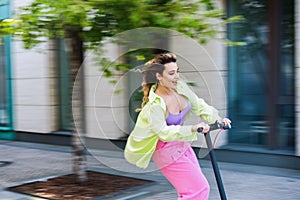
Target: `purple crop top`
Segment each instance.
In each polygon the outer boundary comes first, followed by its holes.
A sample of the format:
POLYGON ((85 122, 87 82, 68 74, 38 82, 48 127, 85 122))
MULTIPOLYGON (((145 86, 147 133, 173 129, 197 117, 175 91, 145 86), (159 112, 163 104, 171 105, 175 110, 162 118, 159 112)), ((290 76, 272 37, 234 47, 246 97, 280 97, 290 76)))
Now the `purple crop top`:
POLYGON ((184 121, 186 116, 190 110, 191 108, 191 106, 188 102, 188 104, 180 113, 176 114, 169 113, 168 118, 167 116, 166 121, 167 125, 182 125, 184 121))
MULTIPOLYGON (((169 113, 168 118, 167 116, 166 121, 167 125, 182 125, 184 121, 186 116, 190 110, 191 109, 191 105, 188 103, 187 107, 183 109, 180 113, 176 114, 169 113)), ((173 152, 172 147, 176 148, 177 149, 185 149, 181 152, 185 152, 186 148, 187 150, 188 143, 186 142, 173 141, 169 142, 164 142, 161 140, 159 140, 157 144, 156 150, 171 148, 172 153, 173 152)), ((171 155, 173 154, 169 152, 168 154, 171 155)), ((178 151, 173 151, 176 152, 178 151)))

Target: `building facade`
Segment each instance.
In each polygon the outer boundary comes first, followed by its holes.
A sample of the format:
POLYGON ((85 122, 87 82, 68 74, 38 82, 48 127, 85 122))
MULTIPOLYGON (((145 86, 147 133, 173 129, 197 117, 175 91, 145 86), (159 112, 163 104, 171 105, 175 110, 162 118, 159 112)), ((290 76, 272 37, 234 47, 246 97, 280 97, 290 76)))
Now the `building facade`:
MULTIPOLYGON (((220 2, 229 16, 236 15, 243 15, 245 20, 227 26, 226 34, 230 40, 245 42, 244 46, 229 47, 218 41, 210 41, 207 45, 203 46, 177 32, 170 32, 166 49, 177 54, 182 78, 193 85, 192 89, 209 103, 219 110, 221 116, 229 116, 233 122, 233 128, 221 136, 218 142, 220 149, 224 149, 242 152, 263 152, 276 155, 300 156, 300 5, 299 1, 277 1, 266 0, 256 1, 228 0, 220 2)), ((72 116, 72 91, 69 85, 71 79, 69 62, 66 49, 63 42, 59 40, 41 44, 33 49, 27 50, 23 48, 22 42, 6 37, 0 47, 0 138, 4 139, 19 140, 23 139, 35 141, 34 137, 49 136, 68 136, 72 130, 71 124, 72 116)), ((133 97, 138 90, 141 82, 141 75, 138 69, 112 78, 105 78, 102 72, 93 60, 93 56, 87 53, 82 70, 85 78, 84 86, 85 112, 86 129, 84 133, 89 140, 105 139, 117 140, 126 138, 133 126, 136 116, 134 110, 137 105, 133 97), (110 83, 117 80, 116 84, 110 83)), ((0 20, 11 17, 11 13, 19 7, 27 4, 31 1, 8 1, 1 1, 0 8, 0 20)), ((117 60, 126 53, 116 46, 108 43, 105 47, 106 56, 113 60, 117 60)), ((187 122, 191 124, 200 120, 192 116, 187 122)), ((138 61, 135 66, 139 66, 145 61, 138 61)))

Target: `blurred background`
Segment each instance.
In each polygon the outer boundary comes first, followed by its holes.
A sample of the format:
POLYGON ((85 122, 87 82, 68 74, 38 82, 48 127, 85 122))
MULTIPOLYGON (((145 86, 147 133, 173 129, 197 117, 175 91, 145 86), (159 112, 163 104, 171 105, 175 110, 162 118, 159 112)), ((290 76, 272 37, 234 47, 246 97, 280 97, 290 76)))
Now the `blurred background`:
MULTIPOLYGON (((120 63, 125 61, 137 69, 120 73, 109 74, 105 67, 100 67, 94 58, 98 56, 87 54, 88 48, 83 55, 75 55, 79 62, 84 64, 84 68, 75 70, 72 66, 74 59, 69 52, 80 52, 73 46, 68 45, 68 41, 58 38, 50 40, 25 49, 26 38, 21 41, 8 36, 3 38, 0 47, 0 139, 50 143, 58 143, 67 145, 71 136, 73 127, 72 104, 72 87, 78 70, 81 74, 81 86, 80 90, 82 110, 78 111, 84 122, 83 129, 87 144, 95 144, 100 141, 109 139, 124 144, 134 124, 136 116, 135 110, 139 105, 141 97, 138 93, 141 83, 141 75, 138 69, 154 54, 167 50, 177 53, 182 77, 189 82, 197 94, 233 121, 233 128, 221 137, 218 151, 223 154, 221 160, 285 167, 299 169, 295 162, 299 160, 300 152, 300 48, 300 2, 293 0, 258 0, 219 0, 214 3, 225 12, 227 17, 242 15, 244 19, 224 26, 221 34, 231 41, 243 42, 245 45, 231 46, 215 39, 210 39, 202 45, 197 45, 185 35, 170 31, 165 39, 155 36, 155 40, 158 44, 147 50, 140 51, 124 50, 119 46, 108 42, 104 44, 101 53, 106 58, 120 63), (62 138, 57 141, 52 138, 62 138)), ((30 5, 31 0, 0 1, 0 21, 17 15, 20 7, 30 5)), ((106 9, 110 11, 127 8, 111 4, 106 9)), ((99 32, 102 38, 111 36, 108 34, 99 32)), ((157 23, 150 20, 144 27, 157 23)), ((42 22, 46 22, 52 17, 48 12, 48 18, 42 22)), ((115 23, 108 20, 110 16, 106 16, 109 25, 115 23)), ((135 27, 126 26, 123 30, 130 29, 135 27)), ((26 21, 35 20, 34 15, 26 21)), ((190 124, 198 119, 191 118, 190 124)), ((140 22, 148 19, 134 19, 140 22)), ((41 29, 45 28, 43 23, 39 25, 41 29)), ((39 3, 32 8, 40 8, 39 3)), ((27 35, 28 39, 33 38, 33 35, 27 35)), ((118 32, 110 31, 112 36, 118 32)), ((168 6, 165 10, 172 10, 168 6)), ((128 13, 135 12, 129 9, 128 13)), ((47 35, 38 35, 43 38, 47 35)))

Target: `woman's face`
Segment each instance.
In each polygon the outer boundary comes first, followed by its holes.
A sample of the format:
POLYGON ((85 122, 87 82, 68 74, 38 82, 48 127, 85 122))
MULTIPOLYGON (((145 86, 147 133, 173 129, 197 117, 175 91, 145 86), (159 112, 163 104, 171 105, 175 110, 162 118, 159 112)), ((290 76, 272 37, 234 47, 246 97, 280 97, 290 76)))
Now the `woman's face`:
POLYGON ((171 62, 166 64, 165 63, 165 68, 162 75, 158 75, 158 80, 159 80, 161 85, 168 88, 173 89, 175 89, 177 86, 177 82, 179 78, 179 69, 176 63, 175 62, 171 62))

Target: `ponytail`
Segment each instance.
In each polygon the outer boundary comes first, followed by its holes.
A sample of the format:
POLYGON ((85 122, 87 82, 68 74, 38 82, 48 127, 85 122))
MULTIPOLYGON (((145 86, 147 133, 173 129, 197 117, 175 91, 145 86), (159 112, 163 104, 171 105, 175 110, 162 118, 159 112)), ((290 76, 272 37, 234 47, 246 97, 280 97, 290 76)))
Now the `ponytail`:
POLYGON ((141 105, 142 109, 146 104, 147 103, 149 102, 149 96, 150 90, 153 84, 144 84, 142 87, 144 95, 143 100, 141 105))

